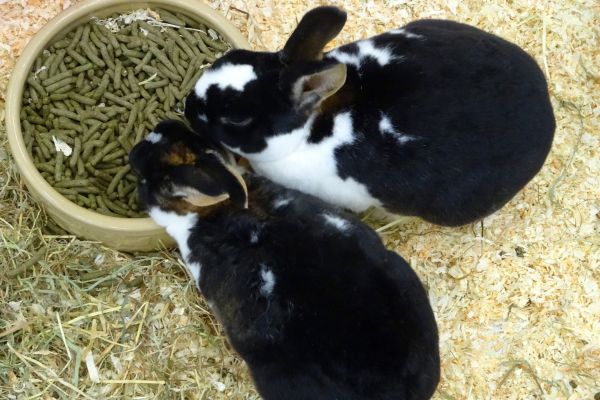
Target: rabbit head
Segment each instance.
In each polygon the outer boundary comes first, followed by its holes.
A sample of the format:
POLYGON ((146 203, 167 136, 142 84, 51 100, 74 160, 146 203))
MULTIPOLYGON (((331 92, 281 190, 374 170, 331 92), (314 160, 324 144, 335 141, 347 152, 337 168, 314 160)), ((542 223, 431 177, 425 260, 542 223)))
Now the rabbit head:
POLYGON ((157 125, 151 133, 131 150, 129 160, 132 169, 138 177, 138 191, 141 202, 150 210, 156 207, 164 211, 180 214, 205 211, 208 207, 228 201, 232 207, 247 207, 247 188, 241 176, 235 169, 231 155, 222 149, 217 148, 194 133, 182 123, 177 121, 163 121, 157 125))
POLYGON ((346 65, 333 60, 323 60, 323 47, 340 32, 346 20, 346 13, 338 8, 326 6, 316 8, 306 13, 282 50, 276 53, 233 50, 223 56, 212 65, 197 82, 194 89, 187 98, 185 109, 186 116, 196 130, 207 130, 213 139, 251 160, 255 157, 270 157, 265 152, 268 138, 280 137, 273 155, 278 157, 292 151, 307 138, 302 128, 309 120, 314 111, 318 109, 343 86, 346 80, 346 65))

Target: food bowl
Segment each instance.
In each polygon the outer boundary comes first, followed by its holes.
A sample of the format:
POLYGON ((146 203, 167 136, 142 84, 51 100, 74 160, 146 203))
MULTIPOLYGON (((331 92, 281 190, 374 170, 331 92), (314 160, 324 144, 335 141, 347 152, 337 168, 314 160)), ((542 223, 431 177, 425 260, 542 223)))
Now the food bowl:
POLYGON ((21 128, 20 115, 23 94, 27 77, 37 56, 50 44, 60 39, 79 25, 88 22, 92 16, 102 18, 115 13, 148 8, 160 8, 173 12, 179 12, 193 17, 211 27, 235 48, 249 48, 248 42, 235 27, 217 12, 199 0, 172 0, 132 1, 126 2, 122 0, 87 0, 67 9, 48 22, 29 42, 18 61, 10 78, 7 94, 6 114, 7 132, 10 148, 17 167, 33 198, 37 200, 60 227, 81 238, 100 242, 109 247, 125 251, 149 251, 165 246, 172 246, 173 242, 166 232, 149 218, 124 218, 107 216, 82 207, 65 198, 48 183, 36 168, 23 140, 21 128))

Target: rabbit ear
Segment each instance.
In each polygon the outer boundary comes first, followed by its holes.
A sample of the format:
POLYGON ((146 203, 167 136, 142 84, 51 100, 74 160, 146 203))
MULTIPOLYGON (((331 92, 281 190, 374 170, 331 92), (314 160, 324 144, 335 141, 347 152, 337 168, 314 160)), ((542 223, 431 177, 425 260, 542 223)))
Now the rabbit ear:
POLYGON ((244 181, 240 174, 232 167, 218 163, 203 163, 201 167, 187 165, 178 167, 176 172, 172 175, 172 188, 169 193, 170 197, 179 198, 189 204, 196 207, 207 207, 224 201, 230 199, 236 206, 247 208, 247 189, 244 181))
POLYGON ((292 99, 298 111, 303 112, 310 112, 326 99, 336 93, 345 84, 347 70, 345 64, 338 63, 336 64, 329 64, 319 71, 309 74, 300 76, 292 85, 292 99))
POLYGON ((302 61, 313 61, 322 59, 322 52, 325 45, 335 37, 340 32, 344 25, 347 17, 345 12, 337 7, 329 6, 324 6, 312 9, 305 14, 288 40, 280 54, 280 59, 286 65, 290 65, 302 61))

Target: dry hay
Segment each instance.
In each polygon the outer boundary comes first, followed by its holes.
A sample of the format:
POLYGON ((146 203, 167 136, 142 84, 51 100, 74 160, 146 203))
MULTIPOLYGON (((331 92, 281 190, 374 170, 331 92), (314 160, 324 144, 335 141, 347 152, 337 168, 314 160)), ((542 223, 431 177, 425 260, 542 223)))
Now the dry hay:
MULTIPOLYGON (((442 381, 435 399, 600 399, 600 100, 599 4, 593 0, 489 0, 406 0, 368 1, 335 1, 350 12, 348 24, 336 44, 362 38, 417 18, 449 18, 471 23, 514 41, 535 56, 549 78, 558 125, 554 148, 542 172, 504 209, 480 223, 458 229, 439 228, 419 221, 382 228, 386 243, 409 259, 428 287, 439 323, 443 364, 442 381)), ((0 261, 4 271, 0 273, 0 398, 257 399, 243 363, 231 352, 200 296, 187 279, 173 252, 137 256, 114 252, 96 244, 47 233, 47 219, 26 192, 9 160, 4 127, 0 133, 0 261), (40 262, 26 264, 32 257, 40 262), (18 276, 10 272, 20 268, 18 276)), ((239 1, 211 1, 246 34, 256 48, 279 49, 304 11, 322 1, 239 1)), ((33 33, 70 1, 0 1, 0 88, 2 96, 15 58, 33 33)), ((4 126, 4 106, 1 99, 0 120, 4 126)))

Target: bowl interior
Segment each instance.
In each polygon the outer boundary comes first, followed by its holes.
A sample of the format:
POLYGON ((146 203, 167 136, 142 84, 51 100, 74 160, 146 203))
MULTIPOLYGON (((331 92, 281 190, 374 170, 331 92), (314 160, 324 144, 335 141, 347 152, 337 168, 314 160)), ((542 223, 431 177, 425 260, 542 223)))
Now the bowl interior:
POLYGON ((217 32, 235 48, 249 48, 248 43, 235 27, 215 11, 200 1, 190 0, 167 0, 122 2, 122 0, 87 0, 68 9, 55 17, 34 36, 24 50, 16 65, 9 82, 6 109, 7 131, 11 151, 18 168, 32 196, 44 205, 50 215, 65 230, 87 239, 98 240, 111 247, 122 250, 150 250, 160 246, 174 244, 162 228, 158 227, 150 218, 126 218, 107 216, 79 206, 61 195, 45 180, 35 166, 22 138, 20 115, 25 82, 35 60, 41 51, 80 25, 89 22, 92 17, 105 18, 112 14, 141 9, 161 8, 173 12, 179 12, 192 16, 217 32))

